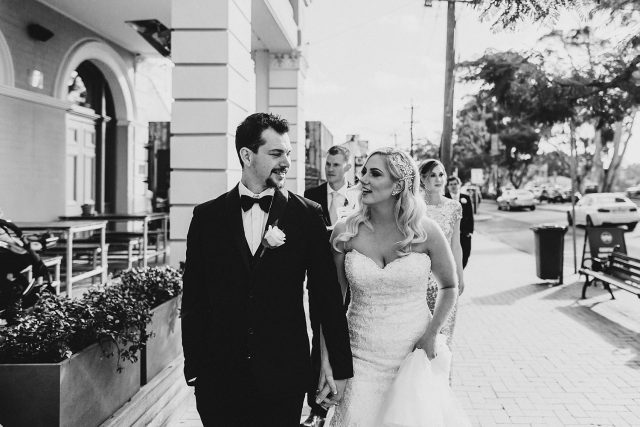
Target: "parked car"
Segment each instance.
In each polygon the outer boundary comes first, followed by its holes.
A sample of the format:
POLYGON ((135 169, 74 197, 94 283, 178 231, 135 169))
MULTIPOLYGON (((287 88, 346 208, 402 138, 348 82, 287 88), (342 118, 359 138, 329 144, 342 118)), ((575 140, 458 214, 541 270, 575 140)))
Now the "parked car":
MULTIPOLYGON (((591 194, 587 194, 575 205, 575 225, 585 225, 592 224, 593 226, 612 225, 626 225, 630 231, 633 231, 640 220, 640 212, 638 212, 638 208, 630 199, 619 193, 595 193, 591 194)), ((569 226, 573 224, 573 220, 570 209, 567 214, 569 226)))
POLYGON ((594 184, 589 184, 584 186, 584 194, 589 194, 598 193, 598 185, 594 184))
POLYGON ((535 211, 536 205, 536 201, 532 192, 528 190, 520 189, 513 189, 511 190, 505 190, 501 196, 497 198, 498 208, 499 210, 504 209, 509 211, 518 208, 528 208, 535 211))
POLYGON ((640 197, 640 183, 639 185, 628 187, 626 190, 626 195, 629 197, 640 197))

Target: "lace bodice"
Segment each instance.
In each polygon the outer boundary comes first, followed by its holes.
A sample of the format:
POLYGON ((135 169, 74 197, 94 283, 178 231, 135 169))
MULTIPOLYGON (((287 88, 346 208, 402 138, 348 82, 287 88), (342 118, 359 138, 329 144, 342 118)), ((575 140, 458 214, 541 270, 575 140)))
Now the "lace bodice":
POLYGON ((435 221, 441 228, 449 242, 451 241, 455 224, 462 218, 462 207, 459 202, 448 198, 442 197, 442 202, 436 205, 427 204, 427 216, 435 221))
POLYGON ((382 268, 374 261, 356 250, 352 250, 345 255, 345 271, 351 291, 351 301, 347 314, 351 345, 354 361, 354 377, 347 382, 344 399, 337 408, 330 426, 351 427, 371 427, 376 425, 376 418, 386 392, 393 380, 402 361, 413 349, 415 344, 425 331, 431 316, 425 296, 431 264, 429 256, 422 253, 412 253, 391 262, 382 268))

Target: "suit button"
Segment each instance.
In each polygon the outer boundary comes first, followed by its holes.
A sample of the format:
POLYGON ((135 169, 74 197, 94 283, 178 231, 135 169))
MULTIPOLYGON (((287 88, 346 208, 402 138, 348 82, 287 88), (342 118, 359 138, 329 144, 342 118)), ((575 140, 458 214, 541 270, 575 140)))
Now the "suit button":
POLYGON ((252 328, 248 328, 247 332, 248 332, 249 335, 253 335, 254 333, 254 329, 252 328))
POLYGON ((251 354, 247 354, 246 358, 247 360, 251 360, 252 356, 251 354))

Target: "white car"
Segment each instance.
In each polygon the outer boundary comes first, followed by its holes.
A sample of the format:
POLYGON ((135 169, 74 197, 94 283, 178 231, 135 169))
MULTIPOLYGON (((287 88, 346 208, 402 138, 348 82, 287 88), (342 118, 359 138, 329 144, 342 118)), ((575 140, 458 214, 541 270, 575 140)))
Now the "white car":
POLYGON ((511 190, 505 190, 501 196, 497 198, 498 210, 505 209, 509 211, 516 208, 528 208, 535 211, 536 205, 536 201, 532 192, 524 189, 513 189, 511 190))
MULTIPOLYGON (((629 231, 633 231, 640 220, 640 214, 637 207, 630 199, 623 195, 618 193, 592 193, 584 196, 575 206, 575 225, 585 225, 592 224, 593 226, 610 225, 627 225, 629 231)), ((572 225, 573 221, 570 209, 567 214, 569 225, 572 225)))

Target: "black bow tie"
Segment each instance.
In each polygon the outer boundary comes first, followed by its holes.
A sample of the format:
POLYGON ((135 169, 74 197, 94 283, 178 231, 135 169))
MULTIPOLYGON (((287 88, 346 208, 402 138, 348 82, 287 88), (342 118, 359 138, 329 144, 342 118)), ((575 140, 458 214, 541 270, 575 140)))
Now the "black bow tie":
POLYGON ((242 195, 240 200, 242 209, 245 212, 252 208, 255 203, 258 203, 260 207, 263 211, 268 213, 273 197, 274 196, 264 196, 260 198, 256 198, 245 195, 242 195))

